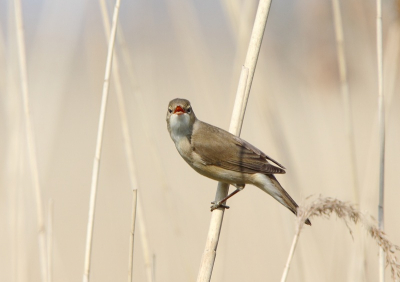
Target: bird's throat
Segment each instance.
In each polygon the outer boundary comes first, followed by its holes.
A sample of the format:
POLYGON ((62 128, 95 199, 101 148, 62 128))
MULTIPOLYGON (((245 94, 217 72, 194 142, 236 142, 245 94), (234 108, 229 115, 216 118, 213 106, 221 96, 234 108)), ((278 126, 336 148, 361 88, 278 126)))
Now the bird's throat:
POLYGON ((192 129, 193 127, 191 123, 190 117, 188 114, 184 114, 178 115, 173 114, 170 118, 170 123, 171 137, 175 143, 179 142, 182 138, 189 138, 189 140, 192 133, 192 129))

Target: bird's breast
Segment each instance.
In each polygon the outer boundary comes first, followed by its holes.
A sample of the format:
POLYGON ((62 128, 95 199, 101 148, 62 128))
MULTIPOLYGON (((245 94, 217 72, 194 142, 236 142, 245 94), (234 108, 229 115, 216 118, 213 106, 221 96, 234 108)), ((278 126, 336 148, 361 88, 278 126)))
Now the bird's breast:
POLYGON ((179 153, 185 160, 185 161, 190 162, 192 161, 192 154, 193 150, 192 150, 190 142, 188 138, 186 137, 181 137, 174 140, 175 142, 176 147, 179 153))

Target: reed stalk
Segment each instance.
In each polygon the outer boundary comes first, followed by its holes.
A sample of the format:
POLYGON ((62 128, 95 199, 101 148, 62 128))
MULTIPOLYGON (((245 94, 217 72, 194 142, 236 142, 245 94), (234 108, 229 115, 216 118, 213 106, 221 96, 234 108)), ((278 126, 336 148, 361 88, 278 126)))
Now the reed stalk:
POLYGON ((53 200, 50 198, 48 202, 47 219, 47 263, 48 261, 47 268, 47 273, 48 281, 51 282, 53 281, 53 277, 52 273, 53 267, 53 209, 54 211, 53 204, 53 200))
POLYGON ((129 244, 129 251, 128 270, 128 282, 132 282, 133 276, 133 267, 134 247, 134 240, 136 221, 137 200, 137 189, 132 190, 132 209, 131 220, 132 218, 131 225, 131 230, 129 244))
MULTIPOLYGON (((121 83, 119 57, 115 53, 113 63, 113 81, 117 97, 123 136, 126 157, 128 168, 131 190, 132 188, 132 213, 131 232, 129 238, 128 274, 128 281, 132 281, 133 273, 134 238, 136 221, 137 202, 141 199, 137 197, 137 190, 139 185, 137 179, 136 165, 135 165, 132 147, 131 133, 130 133, 127 113, 126 109, 126 105, 121 83)), ((110 36, 110 21, 105 0, 99 0, 103 23, 104 30, 107 40, 110 36)), ((146 273, 150 273, 151 259, 149 256, 144 256, 146 269, 146 273)), ((142 240, 143 249, 145 254, 149 254, 150 253, 148 244, 145 245, 149 240, 142 240)), ((119 36, 117 34, 117 38, 120 37, 122 32, 122 28, 119 28, 119 36)), ((153 281, 147 275, 149 282, 153 281)))
POLYGON ((399 67, 400 49, 400 18, 397 18, 394 22, 389 25, 388 31, 386 47, 383 54, 385 54, 383 63, 384 65, 384 71, 383 71, 385 79, 385 103, 388 108, 386 110, 386 116, 390 110, 389 108, 392 104, 392 99, 396 91, 396 86, 398 74, 399 67))
MULTIPOLYGON (((271 3, 271 0, 260 0, 258 7, 245 61, 245 63, 241 73, 230 125, 229 132, 238 136, 240 135, 246 107, 255 70, 265 28, 271 3)), ((224 208, 218 208, 212 212, 210 225, 205 248, 202 258, 198 275, 197 282, 201 282, 210 281, 215 260, 219 238, 222 226, 224 212, 224 208)), ((229 189, 229 185, 219 181, 215 199, 215 203, 227 196, 229 189)))
POLYGON ((95 154, 92 175, 92 179, 90 197, 88 221, 86 242, 85 255, 84 267, 83 282, 88 282, 90 277, 91 255, 93 233, 96 196, 100 163, 103 135, 105 116, 107 101, 109 90, 109 85, 112 63, 114 47, 120 4, 120 0, 116 0, 114 9, 111 32, 108 44, 108 48, 105 72, 102 95, 97 137, 95 154))
MULTIPOLYGON (((383 82, 383 59, 382 36, 382 5, 381 0, 377 0, 376 3, 377 7, 376 22, 376 31, 377 35, 376 39, 377 49, 377 62, 378 84, 378 110, 379 132, 379 193, 378 216, 378 220, 379 228, 382 232, 384 229, 384 193, 385 159, 385 107, 384 103, 383 82)), ((385 282, 385 264, 384 251, 382 246, 379 251, 379 282, 385 282)))
POLYGON ((43 282, 47 282, 47 261, 46 256, 47 252, 46 249, 46 234, 44 220, 42 200, 42 194, 39 176, 37 159, 34 133, 30 111, 28 83, 27 72, 26 55, 24 33, 23 20, 21 2, 20 0, 14 0, 14 7, 16 26, 17 47, 18 51, 19 69, 24 114, 26 137, 28 152, 28 156, 34 189, 36 205, 36 210, 38 231, 39 251, 41 271, 41 278, 43 282))
MULTIPOLYGON (((360 203, 359 188, 357 164, 355 140, 354 134, 352 112, 352 107, 347 72, 347 62, 345 52, 345 45, 344 32, 341 13, 340 0, 332 0, 332 7, 334 23, 336 46, 338 65, 341 89, 342 98, 344 109, 344 114, 346 133, 350 163, 350 167, 352 182, 353 200, 358 206, 360 203)), ((363 270, 355 272, 365 274, 365 251, 364 244, 361 242, 354 254, 356 256, 355 260, 363 270)), ((361 231, 357 226, 357 232, 361 231)))
MULTIPOLYGON (((142 243, 143 246, 147 246, 149 245, 148 240, 147 229, 144 223, 145 222, 143 210, 141 201, 137 201, 137 215, 138 219, 139 229, 141 235, 142 243)), ((153 266, 152 255, 149 248, 143 248, 143 255, 145 259, 145 267, 146 277, 147 281, 152 282, 153 282, 153 266)))
POLYGON ((347 75, 347 63, 345 54, 344 43, 344 36, 342 20, 341 13, 340 4, 339 0, 332 0, 333 16, 334 20, 335 34, 337 54, 341 87, 342 98, 344 107, 344 112, 346 128, 346 133, 348 140, 348 144, 350 156, 350 162, 352 174, 353 186, 352 184, 353 196, 353 201, 357 204, 359 204, 359 192, 357 172, 357 165, 355 147, 353 124, 352 115, 351 100, 349 90, 348 80, 347 75))

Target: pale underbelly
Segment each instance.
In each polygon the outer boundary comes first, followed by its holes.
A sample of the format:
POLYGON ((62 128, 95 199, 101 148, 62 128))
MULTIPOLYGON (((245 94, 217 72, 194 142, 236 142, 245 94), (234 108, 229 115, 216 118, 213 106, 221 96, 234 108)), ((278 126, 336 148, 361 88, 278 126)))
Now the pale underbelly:
POLYGON ((230 171, 219 167, 207 165, 208 166, 202 165, 192 165, 189 163, 194 170, 203 175, 214 180, 226 183, 233 184, 248 184, 252 183, 251 176, 250 174, 246 174, 233 171, 230 171))

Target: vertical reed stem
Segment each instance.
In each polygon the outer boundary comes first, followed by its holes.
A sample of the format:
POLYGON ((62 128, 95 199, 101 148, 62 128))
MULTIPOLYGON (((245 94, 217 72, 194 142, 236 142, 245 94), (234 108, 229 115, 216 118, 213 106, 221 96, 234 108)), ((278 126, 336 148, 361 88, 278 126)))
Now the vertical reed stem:
MULTIPOLYGON (((337 55, 342 98, 344 109, 344 114, 346 133, 350 163, 352 182, 353 200, 355 204, 359 205, 360 202, 358 178, 355 140, 353 126, 352 111, 352 107, 347 74, 347 64, 345 52, 345 46, 344 35, 341 12, 340 0, 332 0, 332 6, 335 32, 337 55)), ((355 251, 356 256, 355 260, 361 271, 357 268, 354 272, 365 276, 365 249, 363 243, 359 243, 360 252, 355 251)), ((356 226, 357 235, 360 231, 360 226, 356 226)))
POLYGON ((351 105, 351 100, 349 90, 347 75, 347 65, 345 53, 344 48, 344 38, 343 29, 340 6, 339 0, 332 0, 332 4, 334 21, 336 42, 338 63, 339 67, 339 73, 341 85, 341 89, 344 108, 345 116, 346 131, 348 140, 349 149, 353 183, 353 196, 355 204, 359 204, 359 191, 357 173, 357 166, 355 148, 354 134, 353 125, 351 105))
POLYGON ((95 155, 92 174, 92 179, 89 210, 87 231, 84 266, 83 282, 88 282, 90 275, 91 255, 94 220, 95 205, 99 170, 102 145, 102 141, 107 101, 109 90, 109 83, 111 71, 113 54, 115 39, 118 18, 119 12, 120 0, 116 0, 113 17, 110 37, 108 45, 108 49, 105 73, 103 86, 102 97, 99 121, 95 155))
POLYGON ((150 250, 147 246, 149 245, 148 240, 147 229, 144 223, 145 222, 143 210, 141 201, 137 201, 137 215, 139 227, 139 230, 141 234, 142 243, 143 247, 143 254, 145 262, 145 269, 147 281, 152 282, 153 282, 153 272, 152 267, 153 263, 152 260, 152 256, 150 252, 150 250))
POLYGON ((46 237, 43 212, 41 189, 39 177, 35 141, 33 128, 30 114, 29 97, 27 71, 24 32, 21 3, 20 0, 14 0, 16 27, 19 67, 24 113, 28 151, 28 155, 33 183, 36 203, 39 248, 41 271, 41 277, 43 282, 47 282, 46 237))
MULTIPOLYGON (((128 281, 132 281, 133 271, 133 261, 134 239, 134 232, 136 221, 137 202, 140 200, 137 197, 138 182, 132 147, 131 135, 130 133, 127 113, 125 99, 123 94, 122 85, 120 77, 120 68, 117 54, 115 54, 113 62, 114 68, 112 73, 113 77, 114 85, 117 97, 120 116, 125 150, 131 188, 133 193, 132 206, 132 219, 131 226, 130 243, 128 263, 128 281)), ((100 5, 104 29, 107 40, 110 38, 110 23, 105 0, 100 0, 100 5)), ((143 245, 143 249, 149 249, 148 245, 143 245)), ((119 29, 119 34, 121 34, 123 30, 119 29)), ((148 257, 144 259, 150 261, 148 257)))
POLYGON ((48 266, 47 272, 48 282, 52 282, 53 257, 53 200, 49 198, 48 205, 48 209, 47 220, 48 218, 47 225, 47 264, 48 262, 47 268, 48 266))
POLYGON ((296 248, 300 232, 301 229, 299 228, 298 227, 295 235, 293 239, 290 251, 285 267, 281 280, 281 282, 285 282, 286 281, 290 266, 293 256, 295 249, 296 248))
MULTIPOLYGON (((260 0, 246 57, 244 66, 241 73, 239 85, 236 97, 234 109, 231 120, 229 131, 238 136, 240 135, 242 124, 252 82, 261 45, 271 3, 271 0, 260 0)), ((204 252, 202 258, 198 275, 197 282, 201 282, 210 281, 215 260, 218 243, 221 230, 224 212, 224 208, 217 208, 212 214, 208 235, 204 252)), ((219 182, 217 190, 215 200, 217 202, 225 197, 228 193, 229 189, 229 185, 219 182)))
MULTIPOLYGON (((378 82, 378 109, 379 131, 379 166, 380 164, 379 173, 379 198, 378 215, 379 229, 384 231, 384 189, 385 155, 385 111, 384 104, 383 81, 383 62, 382 39, 382 5, 381 0, 376 0, 377 7, 376 24, 377 42, 377 60, 378 82)), ((385 257, 384 252, 382 248, 380 248, 379 253, 379 282, 385 282, 385 257)))
POLYGON ((134 247, 134 240, 136 220, 137 200, 137 189, 132 190, 132 212, 131 216, 132 220, 131 227, 129 250, 129 255, 128 270, 129 268, 128 275, 128 282, 132 282, 133 274, 133 267, 134 247))

